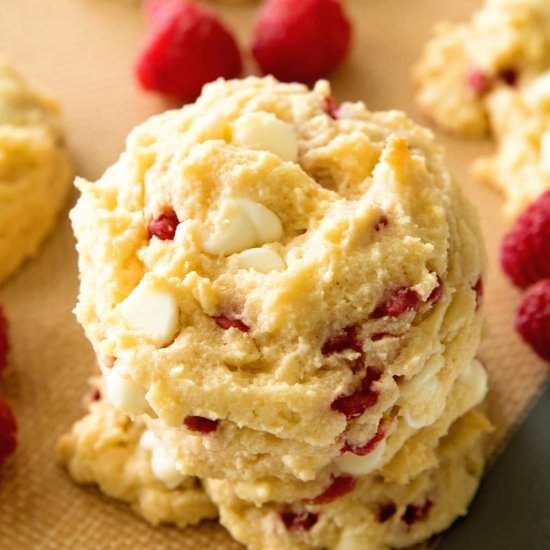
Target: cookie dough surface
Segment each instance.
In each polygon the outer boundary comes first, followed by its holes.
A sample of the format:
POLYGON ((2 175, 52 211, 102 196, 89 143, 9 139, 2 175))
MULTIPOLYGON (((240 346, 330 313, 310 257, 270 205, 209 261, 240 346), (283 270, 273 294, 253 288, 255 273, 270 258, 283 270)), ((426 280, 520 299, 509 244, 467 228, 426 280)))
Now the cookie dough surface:
POLYGON ((487 112, 487 104, 494 92, 507 87, 520 87, 535 78, 550 67, 550 4, 545 0, 486 0, 484 5, 469 22, 460 24, 442 23, 436 28, 435 35, 427 45, 421 59, 415 68, 414 75, 418 88, 417 99, 419 107, 439 126, 447 130, 468 136, 480 136, 488 133, 491 127, 487 112))
POLYGON ((71 169, 61 130, 59 109, 55 101, 32 86, 15 69, 0 58, 0 282, 8 277, 25 259, 34 255, 43 239, 52 229, 70 187, 71 169))
POLYGON ((374 474, 360 479, 351 492, 328 503, 322 504, 300 501, 290 504, 267 503, 259 507, 239 498, 228 481, 206 481, 207 491, 219 508, 221 521, 234 537, 252 550, 303 550, 317 548, 332 548, 336 550, 388 550, 392 548, 406 548, 444 530, 460 515, 464 515, 478 485, 484 465, 484 434, 492 428, 483 413, 475 410, 469 412, 454 423, 448 435, 442 439, 437 449, 433 466, 423 471, 404 485, 385 479, 384 475, 374 474))
POLYGON ((492 96, 488 104, 489 113, 498 148, 495 155, 478 160, 474 166, 474 174, 480 179, 496 188, 505 198, 505 211, 511 218, 519 215, 529 204, 550 187, 550 71, 548 71, 520 90, 502 90, 492 96))
MULTIPOLYGON (((81 285, 76 314, 101 359, 108 394, 114 403, 131 415, 156 414, 161 421, 188 434, 202 433, 214 465, 225 446, 215 439, 227 437, 240 446, 243 464, 252 465, 259 454, 278 455, 281 466, 274 471, 282 478, 311 479, 346 446, 363 446, 378 435, 389 415, 417 430, 438 420, 454 382, 476 354, 482 326, 481 284, 485 261, 480 232, 473 210, 453 181, 431 134, 398 112, 370 113, 362 103, 333 104, 327 83, 321 82, 312 90, 298 84, 281 84, 270 78, 210 83, 195 104, 153 118, 132 132, 120 160, 97 182, 77 181, 82 195, 71 216, 78 244, 81 285)), ((245 475, 262 476, 250 467, 245 475)))
POLYGON ((153 525, 168 523, 183 527, 217 516, 217 510, 205 494, 199 480, 178 474, 170 455, 146 429, 142 421, 132 421, 129 417, 113 408, 101 395, 101 389, 95 389, 88 414, 74 425, 71 431, 60 439, 57 450, 58 462, 66 467, 70 475, 78 484, 96 484, 105 495, 130 503, 136 512, 153 525))

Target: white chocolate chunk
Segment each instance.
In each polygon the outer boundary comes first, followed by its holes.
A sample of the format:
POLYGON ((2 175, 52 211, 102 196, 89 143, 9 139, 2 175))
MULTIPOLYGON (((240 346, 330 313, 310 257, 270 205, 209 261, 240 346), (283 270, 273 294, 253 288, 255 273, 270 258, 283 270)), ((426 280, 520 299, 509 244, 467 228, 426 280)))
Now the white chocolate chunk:
POLYGON ((154 433, 150 430, 145 430, 142 435, 140 439, 139 445, 143 448, 151 451, 159 444, 157 438, 154 433))
POLYGON ((359 456, 349 452, 344 454, 336 459, 335 462, 341 472, 350 474, 356 476, 366 475, 370 473, 381 466, 382 460, 384 456, 386 445, 386 441, 382 440, 375 448, 372 452, 364 456, 359 456))
POLYGON ((474 359, 471 363, 461 374, 459 378, 461 382, 467 385, 468 389, 468 406, 471 408, 479 404, 485 397, 488 391, 488 375, 486 370, 478 359, 474 359))
POLYGON ((285 161, 297 162, 298 156, 298 147, 297 138, 293 128, 288 124, 280 120, 271 113, 263 112, 245 114, 234 122, 234 129, 233 142, 237 145, 258 150, 268 151, 276 155, 285 161))
POLYGON ((139 415, 147 411, 148 407, 143 388, 131 380, 118 374, 116 366, 105 374, 106 383, 105 387, 107 397, 114 407, 127 414, 133 416, 139 415))
POLYGON ((220 211, 220 218, 214 233, 204 241, 203 246, 206 252, 216 255, 228 255, 270 242, 279 240, 282 236, 283 230, 281 222, 277 215, 260 203, 247 199, 230 199, 225 202, 220 211))
POLYGON ((154 476, 160 481, 165 484, 167 488, 172 489, 176 488, 186 477, 177 470, 175 458, 170 455, 162 446, 155 434, 147 429, 142 435, 139 443, 141 447, 151 452, 151 469, 154 476))
POLYGON ((540 150, 540 155, 539 160, 542 171, 547 175, 550 175, 550 129, 543 134, 541 139, 540 150))
POLYGON ((282 237, 283 231, 282 224, 278 216, 265 206, 257 202, 246 199, 240 199, 240 204, 253 226, 256 234, 256 242, 260 244, 277 241, 282 237))
POLYGON ((244 269, 252 269, 261 273, 269 273, 273 271, 281 271, 285 269, 286 265, 284 261, 278 253, 272 250, 263 248, 251 248, 240 253, 237 257, 237 262, 238 266, 244 269))
POLYGON ((228 255, 254 246, 255 242, 255 232, 250 220, 245 211, 237 200, 227 200, 221 211, 221 219, 218 227, 214 234, 207 239, 204 243, 204 249, 209 253, 215 255, 228 255))
POLYGON ((169 454, 163 447, 157 447, 152 450, 151 463, 151 468, 153 475, 169 489, 174 489, 181 484, 185 476, 177 470, 174 457, 169 454))
POLYGON ((119 306, 118 310, 128 327, 142 334, 158 346, 162 346, 171 342, 177 333, 179 312, 175 296, 169 291, 158 290, 150 288, 143 280, 119 306))
POLYGON ((525 98, 532 108, 543 108, 550 103, 550 74, 547 74, 538 78, 529 86, 525 89, 525 98))
POLYGON ((443 395, 441 385, 437 375, 444 365, 444 358, 440 355, 436 355, 429 360, 422 371, 412 379, 401 386, 401 392, 405 405, 403 408, 403 417, 412 429, 419 429, 432 424, 442 414, 446 401, 442 396, 443 395))

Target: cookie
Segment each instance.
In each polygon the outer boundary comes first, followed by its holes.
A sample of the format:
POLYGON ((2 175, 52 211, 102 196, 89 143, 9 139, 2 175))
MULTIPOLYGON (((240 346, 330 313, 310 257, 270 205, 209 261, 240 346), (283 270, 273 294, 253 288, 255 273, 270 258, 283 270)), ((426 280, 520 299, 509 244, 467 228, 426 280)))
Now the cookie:
POLYGON ((489 114, 498 148, 496 154, 478 160, 474 165, 474 175, 479 179, 491 185, 501 193, 505 201, 504 211, 510 217, 516 217, 531 203, 550 187, 550 70, 519 90, 502 90, 492 96, 488 102, 489 114))
POLYGON ((205 494, 198 479, 181 475, 174 468, 169 454, 156 440, 140 420, 133 422, 130 418, 116 410, 102 395, 102 387, 95 385, 87 415, 76 423, 70 432, 58 441, 57 454, 59 463, 67 468, 70 475, 77 483, 97 485, 103 493, 116 499, 130 503, 133 509, 148 522, 154 525, 167 523, 183 527, 217 516, 217 510, 205 494))
POLYGON ((81 197, 71 214, 78 247, 81 284, 76 313, 102 362, 108 396, 117 407, 131 415, 149 414, 185 434, 203 435, 203 448, 213 451, 209 463, 220 467, 204 476, 263 476, 261 455, 279 460, 275 473, 282 479, 311 480, 345 448, 354 454, 369 454, 372 441, 383 439, 390 418, 415 430, 434 423, 442 413, 454 382, 476 354, 482 327, 482 281, 485 259, 477 218, 447 171, 442 153, 430 133, 398 112, 370 113, 362 103, 333 104, 327 82, 320 82, 312 91, 299 84, 281 84, 270 78, 241 80, 209 84, 195 104, 154 117, 132 132, 120 160, 96 183, 78 180, 81 197), (246 472, 225 458, 227 441, 239 448, 246 472), (258 461, 258 471, 248 467, 258 461))
POLYGON ((484 436, 492 427, 486 417, 480 410, 472 410, 456 421, 438 446, 433 466, 423 471, 404 485, 388 480, 383 475, 373 474, 360 479, 347 494, 326 502, 298 501, 290 504, 268 503, 259 506, 238 497, 231 483, 223 480, 210 480, 206 482, 207 492, 219 508, 221 522, 230 532, 235 539, 245 544, 251 550, 302 550, 317 548, 333 548, 337 550, 385 550, 408 547, 444 530, 459 516, 465 513, 478 485, 485 461, 484 436))
POLYGON ((71 182, 71 168, 61 129, 59 108, 55 101, 29 83, 11 66, 0 58, 0 282, 12 274, 25 259, 35 255, 41 243, 54 226, 59 212, 65 201, 71 182))
POLYGON ((418 87, 417 100, 419 107, 432 121, 445 130, 468 136, 481 136, 489 133, 491 127, 487 111, 487 102, 495 91, 509 87, 513 88, 522 86, 550 67, 550 4, 544 0, 487 0, 469 22, 460 24, 444 23, 437 26, 434 36, 427 45, 414 71, 414 78, 418 87))

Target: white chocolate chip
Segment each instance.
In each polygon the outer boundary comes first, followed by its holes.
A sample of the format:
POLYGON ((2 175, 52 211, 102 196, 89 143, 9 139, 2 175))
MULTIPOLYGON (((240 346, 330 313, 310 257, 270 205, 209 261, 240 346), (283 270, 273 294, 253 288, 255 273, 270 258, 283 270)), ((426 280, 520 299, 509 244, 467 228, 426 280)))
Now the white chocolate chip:
POLYGON ((535 80, 525 91, 525 98, 532 108, 537 108, 545 107, 550 101, 550 74, 547 74, 535 80))
POLYGON ((469 409, 480 403, 485 397, 488 391, 488 377, 487 372, 478 359, 473 359, 471 363, 461 374, 459 378, 460 382, 466 384, 468 388, 468 398, 469 409))
POLYGON ((168 344, 174 339, 178 329, 178 318, 179 314, 177 302, 174 294, 168 291, 152 289, 143 280, 119 306, 118 311, 130 329, 137 331, 151 340, 155 345, 162 346, 168 344))
POLYGON ((356 476, 362 476, 370 473, 381 466, 382 459, 383 459, 386 447, 386 441, 382 440, 375 448, 372 452, 364 456, 359 456, 352 453, 346 453, 336 459, 335 462, 341 472, 350 474, 356 476))
POLYGON ((282 224, 278 216, 272 211, 260 203, 246 199, 240 199, 239 202, 253 226, 256 234, 256 243, 261 244, 269 242, 277 241, 282 237, 283 231, 282 224))
POLYGON ((277 215, 260 203, 247 199, 230 199, 225 202, 220 211, 220 219, 213 235, 207 238, 203 245, 206 252, 216 255, 228 255, 248 249, 265 243, 279 240, 282 236, 283 230, 281 222, 277 215))
POLYGON ((276 155, 285 161, 297 162, 298 156, 298 147, 297 138, 293 128, 288 124, 282 121, 272 114, 265 112, 258 112, 246 114, 237 119, 234 124, 234 133, 233 140, 236 145, 258 150, 268 151, 276 155))
POLYGON ((147 412, 148 406, 145 396, 145 391, 137 384, 131 380, 120 375, 117 371, 117 366, 107 372, 105 377, 106 381, 105 387, 108 400, 112 403, 114 407, 129 415, 134 416, 147 412))
POLYGON ((237 257, 237 263, 240 268, 248 269, 252 269, 261 273, 269 273, 273 271, 281 271, 285 269, 286 265, 284 261, 278 253, 270 249, 260 248, 251 248, 240 253, 237 257))
POLYGON ((539 160, 542 171, 547 175, 550 175, 550 129, 543 134, 541 139, 539 160))
POLYGON ((178 471, 174 457, 169 454, 164 448, 156 446, 152 451, 151 462, 151 468, 153 475, 169 489, 175 489, 184 480, 185 476, 178 471))
POLYGON ((444 358, 440 355, 435 355, 427 362, 422 371, 413 378, 402 385, 400 389, 403 403, 403 417, 412 429, 418 429, 430 425, 442 414, 446 401, 442 396, 442 387, 437 375, 440 370, 444 367, 444 358))
POLYGON ((152 451, 159 443, 157 438, 154 433, 150 430, 145 430, 142 435, 140 439, 139 445, 144 449, 152 451))

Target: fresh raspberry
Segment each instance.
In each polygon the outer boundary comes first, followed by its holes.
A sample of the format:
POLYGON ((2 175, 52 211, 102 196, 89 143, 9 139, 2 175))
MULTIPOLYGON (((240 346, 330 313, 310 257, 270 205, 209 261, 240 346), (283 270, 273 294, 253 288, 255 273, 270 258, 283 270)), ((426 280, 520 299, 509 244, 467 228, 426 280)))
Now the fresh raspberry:
POLYGON ((333 478, 332 483, 319 495, 309 501, 313 504, 326 504, 350 492, 354 489, 357 480, 353 477, 348 475, 343 475, 333 478))
POLYGON ((526 288, 541 279, 550 277, 550 189, 532 203, 516 221, 509 232, 504 237, 501 247, 501 267, 517 287, 526 288))
POLYGON ((169 210, 160 215, 149 223, 148 228, 149 238, 156 237, 161 240, 173 240, 179 221, 177 215, 173 210, 169 210))
POLYGON ((17 428, 15 419, 7 403, 0 399, 0 465, 2 465, 9 456, 15 451, 16 445, 16 436, 17 428))
POLYGON ((7 320, 4 314, 3 308, 0 305, 0 373, 6 368, 7 362, 7 357, 9 349, 8 329, 8 325, 7 320))
POLYGON ((198 416, 188 416, 184 418, 184 424, 189 430, 198 432, 206 434, 216 431, 220 420, 212 420, 204 417, 198 416))
POLYGON ((232 319, 227 317, 223 315, 213 316, 212 318, 219 327, 225 330, 227 330, 231 328, 235 328, 243 332, 249 332, 250 327, 240 320, 238 319, 232 319))
POLYGON ((252 51, 253 55, 263 72, 284 81, 297 81, 311 83, 331 72, 340 64, 348 52, 351 41, 351 25, 344 11, 340 0, 267 0, 260 12, 254 29, 252 51))
POLYGON ((242 70, 242 61, 239 49, 234 37, 213 12, 187 0, 156 0, 146 4, 146 11, 150 21, 150 32, 145 46, 139 57, 136 67, 136 76, 143 88, 178 98, 183 101, 192 101, 198 97, 204 84, 221 77, 228 78, 238 77, 242 70))
POLYGON ((303 512, 298 514, 291 512, 282 512, 280 515, 281 519, 288 530, 308 531, 317 523, 318 519, 318 514, 310 512, 303 512))
POLYGON ((533 349, 539 356, 550 362, 550 277, 540 281, 525 291, 516 313, 515 325, 516 329, 521 336, 533 349))

